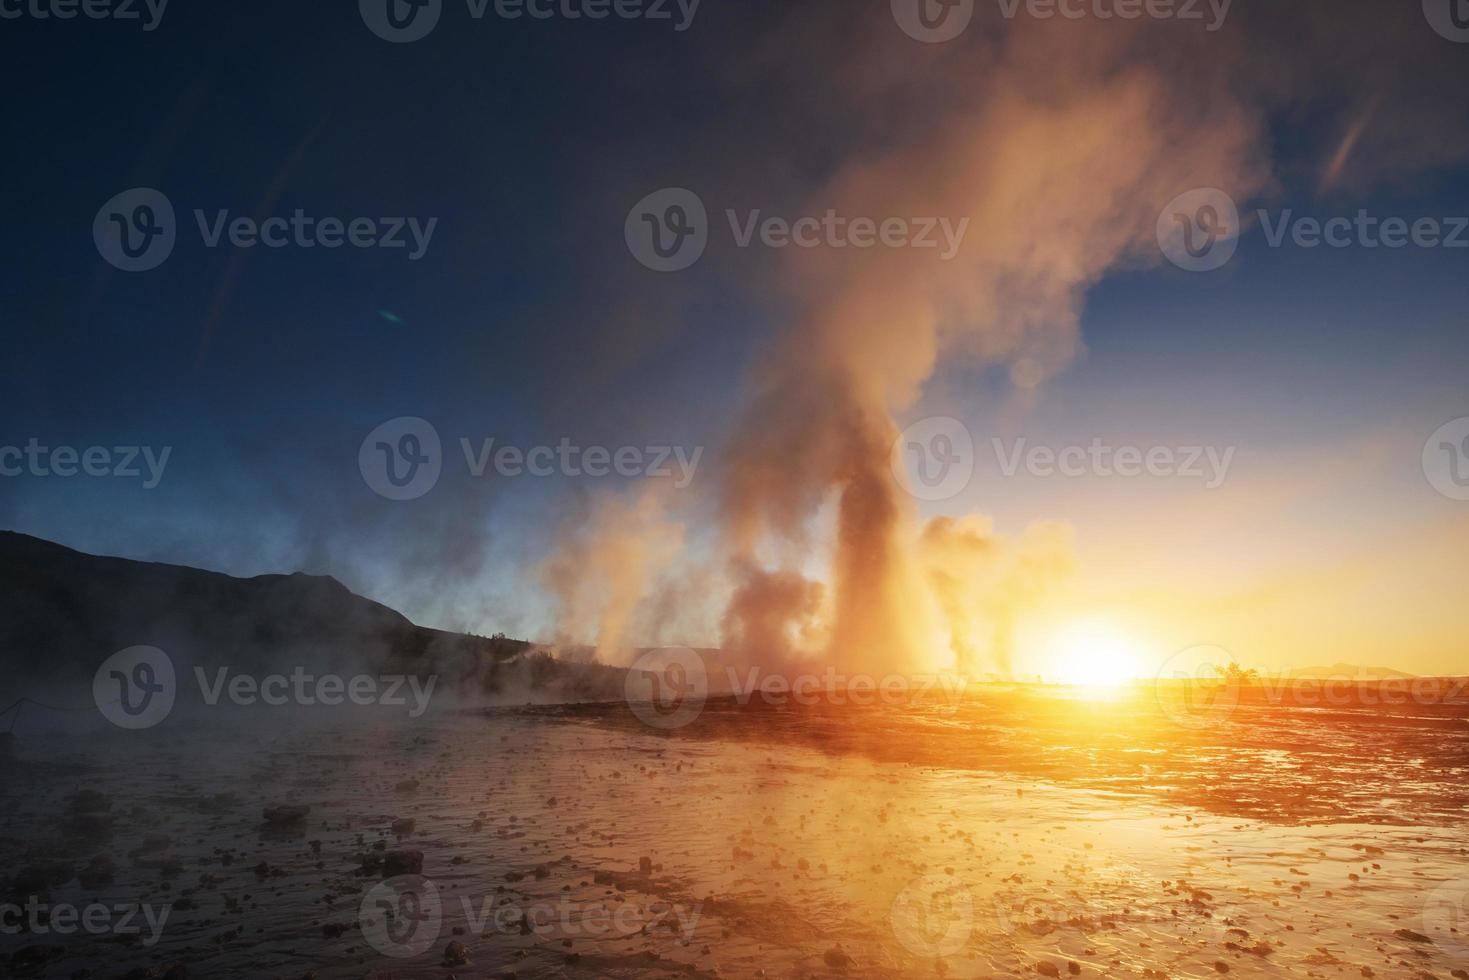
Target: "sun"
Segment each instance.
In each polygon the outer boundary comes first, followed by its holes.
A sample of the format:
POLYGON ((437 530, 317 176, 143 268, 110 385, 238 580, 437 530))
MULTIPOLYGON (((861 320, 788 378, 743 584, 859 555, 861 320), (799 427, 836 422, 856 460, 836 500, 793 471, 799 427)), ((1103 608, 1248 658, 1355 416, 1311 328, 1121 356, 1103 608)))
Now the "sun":
POLYGON ((1063 684, 1108 689, 1124 686, 1141 675, 1143 660, 1137 643, 1114 625, 1098 618, 1071 622, 1056 633, 1053 645, 1053 663, 1057 678, 1063 684))

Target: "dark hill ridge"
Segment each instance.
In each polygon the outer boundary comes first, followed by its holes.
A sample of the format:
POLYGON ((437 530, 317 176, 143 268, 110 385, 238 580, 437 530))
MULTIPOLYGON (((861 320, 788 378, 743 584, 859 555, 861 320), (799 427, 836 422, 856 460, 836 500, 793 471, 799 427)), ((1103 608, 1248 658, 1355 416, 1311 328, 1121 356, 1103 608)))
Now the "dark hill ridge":
POLYGON ((129 646, 150 645, 164 649, 179 665, 228 666, 237 671, 277 671, 302 665, 321 670, 439 672, 446 681, 467 680, 517 658, 529 649, 529 643, 451 633, 417 626, 395 610, 355 594, 334 578, 296 574, 242 578, 183 566, 88 555, 45 540, 13 532, 0 532, 0 659, 11 677, 61 678, 90 674, 108 655, 129 646))

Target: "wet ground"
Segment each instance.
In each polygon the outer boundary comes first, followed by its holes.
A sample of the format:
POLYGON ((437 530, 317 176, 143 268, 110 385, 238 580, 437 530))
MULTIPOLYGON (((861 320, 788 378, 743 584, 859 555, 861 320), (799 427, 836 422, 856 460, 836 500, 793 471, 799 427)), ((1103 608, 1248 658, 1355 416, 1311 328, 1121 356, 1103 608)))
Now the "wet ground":
POLYGON ((775 708, 719 704, 676 733, 646 729, 625 708, 470 711, 378 726, 368 720, 266 726, 253 719, 141 732, 21 738, 0 790, 0 854, 9 896, 0 948, 8 975, 59 977, 910 977, 1217 977, 1222 974, 1407 978, 1469 976, 1469 824, 1465 824, 1463 740, 1452 714, 1411 724, 1253 716, 1243 708, 1218 725, 1166 727, 1139 708, 1009 694, 941 709, 775 708), (60 931, 68 907, 93 925, 60 931))

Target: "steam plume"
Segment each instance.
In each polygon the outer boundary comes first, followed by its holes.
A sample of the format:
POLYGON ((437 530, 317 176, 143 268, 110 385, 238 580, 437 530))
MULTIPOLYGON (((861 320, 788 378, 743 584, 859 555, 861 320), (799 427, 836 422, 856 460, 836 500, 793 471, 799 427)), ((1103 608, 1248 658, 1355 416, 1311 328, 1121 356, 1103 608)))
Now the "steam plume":
MULTIPOLYGON (((942 261, 934 249, 788 249, 778 281, 794 312, 791 328, 759 370, 757 394, 736 434, 724 499, 725 527, 734 562, 747 585, 730 609, 727 632, 746 638, 767 634, 771 618, 800 609, 751 601, 762 542, 806 542, 820 507, 833 497, 838 511, 830 558, 830 658, 843 664, 894 669, 934 666, 936 641, 948 624, 960 660, 974 660, 973 614, 951 567, 956 545, 934 546, 945 558, 938 572, 924 579, 914 505, 897 486, 887 466, 900 415, 912 408, 942 357, 1025 365, 1015 376, 1040 384, 1079 350, 1077 322, 1085 291, 1109 269, 1147 254, 1159 210, 1178 192, 1216 185, 1247 196, 1266 179, 1257 123, 1220 87, 1204 81, 1192 86, 1137 63, 1134 39, 1127 32, 1066 30, 1034 23, 999 40, 992 60, 914 59, 910 69, 874 55, 875 75, 860 81, 865 96, 908 108, 905 144, 855 154, 810 199, 805 214, 835 209, 846 216, 969 219, 969 234, 953 261, 942 261)), ((934 529, 934 543, 964 529, 934 529)), ((984 547, 970 547, 969 559, 983 557, 984 547)))

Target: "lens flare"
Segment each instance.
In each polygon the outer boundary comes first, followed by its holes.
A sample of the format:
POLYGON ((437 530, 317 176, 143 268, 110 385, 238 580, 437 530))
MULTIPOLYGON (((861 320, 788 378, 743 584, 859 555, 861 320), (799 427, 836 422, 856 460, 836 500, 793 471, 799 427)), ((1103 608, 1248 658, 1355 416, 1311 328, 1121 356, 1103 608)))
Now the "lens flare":
POLYGON ((1092 619, 1070 623, 1056 634, 1053 646, 1053 662, 1056 679, 1064 684, 1103 689, 1113 689, 1126 685, 1141 675, 1143 660, 1137 642, 1112 623, 1092 619))

